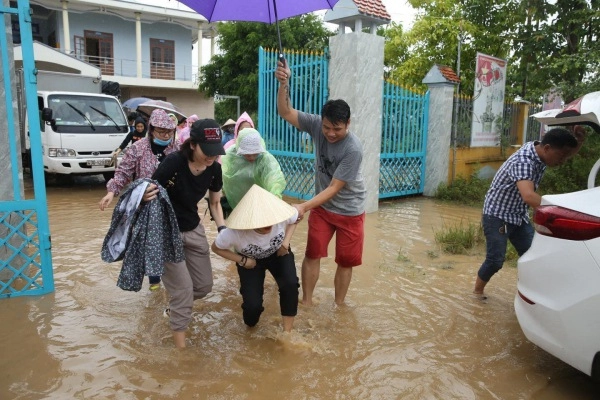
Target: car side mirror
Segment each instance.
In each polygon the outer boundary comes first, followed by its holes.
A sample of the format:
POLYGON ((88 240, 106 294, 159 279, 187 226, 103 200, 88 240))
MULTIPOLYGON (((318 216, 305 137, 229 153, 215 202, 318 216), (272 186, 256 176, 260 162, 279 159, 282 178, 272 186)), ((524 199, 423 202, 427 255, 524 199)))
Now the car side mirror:
POLYGON ((50 108, 43 108, 42 113, 42 120, 46 122, 50 122, 52 121, 53 113, 52 109, 50 108))

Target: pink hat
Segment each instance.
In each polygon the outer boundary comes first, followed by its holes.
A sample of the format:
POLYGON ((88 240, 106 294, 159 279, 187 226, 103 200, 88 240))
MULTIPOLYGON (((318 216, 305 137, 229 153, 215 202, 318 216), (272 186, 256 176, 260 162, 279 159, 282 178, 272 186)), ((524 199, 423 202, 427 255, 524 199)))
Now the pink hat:
POLYGON ((194 115, 189 116, 186 121, 188 126, 191 127, 194 122, 200 119, 199 118, 196 114, 192 114, 194 115))
POLYGON ((250 127, 255 128, 254 122, 253 121, 247 112, 244 112, 238 119, 236 122, 234 131, 235 135, 236 139, 237 138, 239 127, 243 122, 247 122, 252 126, 250 127))
POLYGON ((176 122, 171 119, 165 110, 161 109, 154 109, 151 114, 149 121, 149 125, 160 128, 169 129, 176 129, 176 122))

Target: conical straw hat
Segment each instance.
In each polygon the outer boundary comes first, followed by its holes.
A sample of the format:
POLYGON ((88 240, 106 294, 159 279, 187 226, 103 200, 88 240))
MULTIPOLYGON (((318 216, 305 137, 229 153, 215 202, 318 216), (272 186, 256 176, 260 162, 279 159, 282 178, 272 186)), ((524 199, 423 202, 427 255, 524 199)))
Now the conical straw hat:
POLYGON ((237 122, 231 119, 228 119, 221 127, 221 128, 225 128, 227 126, 235 126, 236 123, 237 122))
POLYGON ((233 229, 238 229, 242 230, 249 229, 256 229, 274 225, 282 222, 292 217, 296 211, 294 208, 277 197, 259 186, 254 184, 235 207, 226 221, 226 227, 233 229))

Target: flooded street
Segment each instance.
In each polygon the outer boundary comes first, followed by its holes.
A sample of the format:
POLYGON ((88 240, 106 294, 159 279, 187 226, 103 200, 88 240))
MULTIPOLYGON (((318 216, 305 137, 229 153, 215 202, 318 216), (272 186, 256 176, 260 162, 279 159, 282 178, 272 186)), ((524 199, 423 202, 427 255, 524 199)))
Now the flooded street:
MULTIPOLYGON (((333 307, 334 251, 323 263, 315 294, 316 305, 311 308, 300 306, 292 335, 281 334, 277 287, 268 273, 265 294, 265 310, 258 325, 250 330, 242 322, 238 278, 234 265, 212 254, 215 287, 208 297, 195 303, 193 320, 188 333, 188 349, 175 350, 167 319, 161 315, 167 303, 165 290, 150 292, 146 278, 141 292, 125 292, 116 286, 121 263, 105 264, 100 258, 100 249, 111 220, 112 210, 100 212, 97 204, 106 191, 102 178, 85 178, 69 186, 48 186, 48 198, 56 292, 42 297, 23 297, 0 300, 2 356, 0 360, 0 399, 470 399, 600 399, 600 387, 583 374, 528 342, 520 330, 513 308, 517 270, 507 266, 489 283, 487 302, 475 301, 470 295, 475 275, 484 255, 454 256, 442 253, 434 241, 434 232, 445 226, 480 221, 480 209, 445 204, 419 197, 381 203, 379 212, 367 215, 364 264, 355 269, 345 307, 333 307)), ((306 219, 300 223, 292 241, 299 275, 303 256, 307 225, 306 219)), ((207 216, 204 220, 210 243, 214 239, 216 228, 207 216)))

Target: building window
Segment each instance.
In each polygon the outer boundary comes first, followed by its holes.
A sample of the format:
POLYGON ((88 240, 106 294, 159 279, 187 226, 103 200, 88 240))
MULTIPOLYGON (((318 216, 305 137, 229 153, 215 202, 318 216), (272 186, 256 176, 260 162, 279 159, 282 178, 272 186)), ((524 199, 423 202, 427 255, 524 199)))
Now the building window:
POLYGON ((151 78, 156 79, 162 79, 175 80, 175 61, 174 56, 175 52, 174 50, 175 46, 174 41, 170 40, 156 39, 150 39, 151 69, 151 78))
POLYGON ((75 57, 79 59, 80 60, 84 61, 86 60, 85 55, 85 41, 84 37, 78 36, 74 36, 74 45, 75 57))
MULTIPOLYGON (((84 52, 86 61, 99 67, 101 70, 102 75, 114 75, 113 36, 111 33, 107 33, 84 30, 84 52)), ((76 50, 77 52, 77 38, 75 38, 76 50)))

